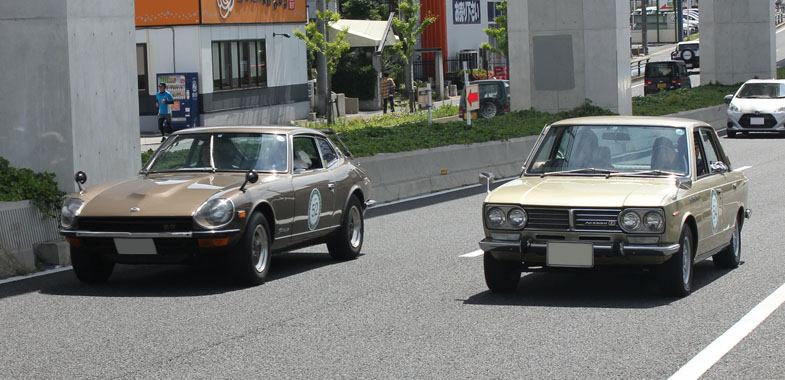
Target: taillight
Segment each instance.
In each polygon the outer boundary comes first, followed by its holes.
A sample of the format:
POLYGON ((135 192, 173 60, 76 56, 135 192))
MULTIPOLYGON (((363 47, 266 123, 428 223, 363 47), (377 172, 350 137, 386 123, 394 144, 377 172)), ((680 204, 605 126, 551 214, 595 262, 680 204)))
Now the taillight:
POLYGON ((653 81, 651 80, 645 80, 645 85, 652 85, 653 83, 653 81))
POLYGON ((464 110, 462 106, 459 106, 459 118, 462 119, 464 118, 464 110))
POLYGON ((509 105, 505 105, 504 108, 505 112, 509 112, 510 111, 510 107, 509 105))
POLYGON ((681 83, 679 79, 674 79, 673 78, 672 83, 676 85, 680 85, 680 83, 681 83))

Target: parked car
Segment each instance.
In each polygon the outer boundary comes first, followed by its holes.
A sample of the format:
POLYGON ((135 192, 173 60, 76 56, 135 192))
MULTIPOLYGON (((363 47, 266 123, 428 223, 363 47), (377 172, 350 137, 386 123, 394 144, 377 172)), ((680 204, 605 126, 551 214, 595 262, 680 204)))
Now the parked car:
POLYGON ((729 104, 727 112, 728 117, 727 128, 727 137, 733 137, 739 132, 745 133, 752 132, 785 133, 785 80, 747 80, 734 95, 727 95, 724 100, 729 104))
POLYGON ((675 50, 671 54, 671 60, 679 60, 683 61, 688 69, 696 68, 700 68, 699 40, 695 40, 693 41, 679 42, 675 50))
MULTIPOLYGON (((354 259, 359 255, 364 239, 364 212, 371 203, 371 183, 364 171, 357 167, 322 133, 312 129, 284 127, 208 127, 182 130, 170 135, 135 177, 83 190, 68 197, 62 209, 62 233, 70 244, 73 269, 79 279, 87 283, 103 282, 109 278, 116 263, 180 263, 212 258, 228 260, 235 279, 244 284, 252 285, 264 283, 269 271, 271 254, 326 242, 331 257, 338 260, 354 259)), ((86 180, 86 173, 78 172, 76 179, 80 187, 86 180)))
MULTIPOLYGON (((510 87, 509 80, 491 79, 479 80, 470 82, 470 84, 477 84, 479 88, 479 99, 480 105, 478 111, 472 111, 472 119, 480 118, 489 118, 509 112, 510 106, 510 87)), ((464 90, 461 96, 459 111, 459 115, 460 119, 465 119, 466 101, 467 91, 464 90)))
MULTIPOLYGON (((557 122, 544 129, 528 158, 521 176, 489 192, 482 205, 483 222, 485 237, 479 244, 484 253, 484 272, 487 285, 493 292, 509 292, 517 289, 521 272, 572 270, 587 270, 612 267, 638 269, 653 269, 668 292, 678 296, 687 296, 693 289, 693 264, 712 257, 716 267, 734 268, 739 265, 741 253, 741 233, 744 220, 751 214, 747 208, 748 180, 743 172, 734 170, 712 126, 700 121, 674 118, 610 116, 570 119, 557 122)), ((489 185, 493 175, 481 173, 481 182, 489 185)))
POLYGON ((657 62, 650 62, 646 64, 644 76, 644 94, 646 95, 662 91, 674 90, 682 88, 691 88, 691 80, 685 64, 681 61, 659 61, 657 62))

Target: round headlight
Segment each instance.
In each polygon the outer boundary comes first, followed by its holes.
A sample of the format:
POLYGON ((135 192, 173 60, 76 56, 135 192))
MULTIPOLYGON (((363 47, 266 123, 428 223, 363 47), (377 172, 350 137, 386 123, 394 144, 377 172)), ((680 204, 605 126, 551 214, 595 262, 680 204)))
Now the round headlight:
POLYGON ((526 224, 527 220, 527 216, 524 210, 519 208, 514 208, 508 212, 508 219, 510 223, 514 227, 521 228, 526 224))
POLYGON ((622 227, 627 230, 633 230, 637 229, 640 225, 641 220, 639 215, 633 211, 628 211, 622 215, 621 221, 622 223, 622 227))
POLYGON ((654 232, 660 231, 663 225, 663 219, 661 215, 657 212, 648 212, 644 218, 644 223, 646 227, 650 230, 654 232))
POLYGON ((83 207, 85 203, 83 199, 75 198, 68 198, 64 203, 61 209, 61 217, 60 219, 62 227, 67 228, 71 228, 75 225, 76 219, 83 207))
POLYGON ((231 200, 222 198, 214 198, 203 203, 194 215, 194 218, 197 223, 203 227, 210 229, 220 227, 229 223, 233 219, 235 208, 233 203, 231 200))
POLYGON ((505 214, 501 209, 497 208, 491 208, 487 213, 487 218, 490 225, 494 226, 498 226, 502 225, 505 221, 505 214))

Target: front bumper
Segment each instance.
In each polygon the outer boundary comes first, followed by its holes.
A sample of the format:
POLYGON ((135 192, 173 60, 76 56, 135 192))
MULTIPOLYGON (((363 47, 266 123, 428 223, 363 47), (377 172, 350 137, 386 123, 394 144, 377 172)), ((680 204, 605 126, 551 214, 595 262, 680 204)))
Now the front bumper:
MULTIPOLYGON (((623 242, 613 244, 607 243, 596 243, 592 243, 595 257, 623 257, 627 256, 650 257, 668 257, 678 252, 681 245, 677 243, 668 245, 640 245, 626 244, 623 242)), ((528 254, 541 255, 544 257, 547 251, 547 243, 536 243, 529 241, 520 241, 495 240, 486 238, 479 242, 479 247, 486 252, 494 252, 520 254, 528 254)))
POLYGON ((749 123, 749 117, 745 118, 745 114, 741 113, 728 113, 727 127, 728 131, 737 132, 758 132, 781 133, 785 133, 785 114, 766 114, 771 116, 770 120, 766 115, 766 125, 759 126, 753 125, 749 123))

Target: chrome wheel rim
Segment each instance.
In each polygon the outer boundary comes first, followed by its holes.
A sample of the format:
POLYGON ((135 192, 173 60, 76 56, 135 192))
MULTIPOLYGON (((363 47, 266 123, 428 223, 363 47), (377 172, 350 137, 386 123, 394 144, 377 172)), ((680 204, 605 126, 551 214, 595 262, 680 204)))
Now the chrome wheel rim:
POLYGON ((255 265, 256 271, 260 273, 266 269, 267 263, 267 258, 269 253, 268 246, 268 241, 265 230, 262 225, 258 225, 254 228, 251 250, 252 248, 252 259, 255 265))
POLYGON ((349 213, 348 226, 349 240, 351 247, 355 249, 359 247, 362 242, 362 222, 363 224, 361 213, 357 207, 352 207, 349 213))
POLYGON ((682 258, 683 262, 682 269, 682 279, 685 286, 688 284, 690 275, 691 267, 691 251, 690 240, 685 237, 682 244, 682 258))
POLYGON ((732 244, 733 253, 735 258, 736 262, 740 262, 740 234, 739 230, 738 225, 737 225, 733 232, 731 244, 732 244))

